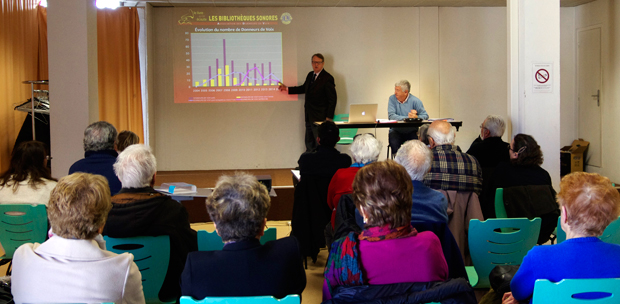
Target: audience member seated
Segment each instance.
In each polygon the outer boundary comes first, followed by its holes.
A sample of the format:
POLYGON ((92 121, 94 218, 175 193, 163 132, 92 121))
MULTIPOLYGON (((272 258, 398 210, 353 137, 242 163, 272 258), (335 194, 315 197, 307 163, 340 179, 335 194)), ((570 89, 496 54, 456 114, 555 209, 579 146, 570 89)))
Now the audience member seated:
POLYGON ((194 252, 189 254, 181 279, 182 295, 200 299, 207 297, 232 296, 251 296, 270 295, 280 299, 290 294, 301 294, 307 284, 297 239, 291 236, 261 244, 259 240, 263 236, 266 223, 266 217, 270 207, 270 198, 266 187, 258 182, 255 177, 246 173, 238 173, 233 176, 222 176, 218 181, 213 193, 207 200, 207 210, 214 223, 216 231, 225 243, 223 250, 194 252))
POLYGON ((489 115, 480 126, 480 135, 471 145, 467 153, 475 157, 478 161, 484 173, 485 169, 490 168, 494 169, 500 162, 509 162, 509 144, 505 142, 501 139, 504 133, 506 124, 504 119, 500 116, 496 115, 489 115))
POLYGON ((348 168, 339 169, 333 176, 329 185, 327 197, 327 203, 332 210, 331 221, 331 227, 334 228, 334 222, 338 203, 342 195, 352 193, 352 185, 354 177, 360 168, 370 163, 377 161, 382 148, 382 143, 369 133, 364 134, 359 134, 355 136, 350 148, 354 163, 348 168))
POLYGON ((524 134, 517 134, 512 141, 509 148, 510 162, 499 164, 496 169, 484 190, 483 201, 481 201, 481 206, 483 211, 488 211, 484 215, 485 218, 495 218, 495 193, 497 188, 504 188, 504 198, 512 196, 508 193, 512 189, 516 191, 521 191, 516 187, 525 186, 535 186, 539 185, 546 186, 539 190, 544 191, 532 196, 535 199, 541 200, 528 202, 537 208, 530 208, 524 207, 525 203, 520 205, 512 204, 511 208, 523 207, 527 210, 544 211, 539 213, 527 214, 518 213, 513 215, 510 208, 505 208, 509 217, 541 217, 542 220, 539 244, 546 242, 549 238, 550 234, 557 225, 557 219, 559 212, 555 199, 555 191, 552 186, 552 181, 548 172, 540 166, 543 162, 543 154, 540 147, 532 136, 524 134))
MULTIPOLYGON (((480 135, 471 145, 467 153, 475 157, 479 162, 482 172, 482 176, 483 190, 491 178, 495 169, 500 162, 509 162, 509 144, 505 142, 501 139, 504 133, 506 124, 504 119, 500 116, 496 115, 489 115, 480 126, 480 135)), ((480 197, 480 201, 484 201, 483 195, 485 194, 484 189, 480 197)), ((489 210, 483 210, 483 214, 489 214, 489 210)))
POLYGON ((114 170, 121 181, 123 186, 120 192, 112 198, 112 209, 109 214, 107 222, 103 230, 103 234, 115 238, 122 238, 140 236, 151 236, 168 235, 170 239, 170 260, 166 276, 159 294, 160 300, 165 301, 177 299, 180 295, 179 279, 189 252, 197 250, 197 233, 191 229, 187 212, 183 205, 166 195, 159 193, 152 188, 155 182, 156 166, 156 160, 150 149, 146 146, 141 144, 128 146, 119 156, 114 165, 114 170))
POLYGON ((429 124, 424 124, 420 126, 417 133, 418 137, 418 139, 426 145, 429 146, 430 144, 428 138, 428 132, 429 124))
POLYGON ((98 121, 90 125, 85 129, 83 142, 85 153, 85 158, 79 160, 72 165, 69 170, 69 174, 80 172, 103 175, 107 180, 110 188, 111 195, 115 195, 121 188, 121 182, 114 173, 113 166, 119 153, 114 150, 117 138, 117 132, 114 126, 107 122, 103 121, 98 121))
POLYGON ((134 144, 138 144, 140 141, 138 135, 131 131, 125 130, 118 134, 116 146, 115 150, 119 153, 129 146, 134 144))
POLYGON ((50 171, 47 166, 48 159, 44 144, 36 141, 27 141, 19 144, 12 152, 11 159, 8 170, 0 175, 0 204, 43 204, 47 205, 49 200, 51 191, 56 185, 56 180, 51 177, 50 171))
POLYGON ((433 222, 448 223, 448 216, 447 212, 448 204, 446 197, 441 193, 428 187, 423 183, 424 177, 430 170, 433 159, 433 155, 429 148, 420 141, 416 140, 411 140, 402 145, 396 156, 395 161, 404 167, 411 178, 413 186, 413 193, 412 197, 413 201, 411 212, 411 222, 433 222))
POLYGON ((351 166, 351 158, 334 148, 339 139, 339 130, 333 121, 325 121, 318 128, 317 147, 316 151, 303 153, 298 160, 300 172, 300 181, 295 188, 292 221, 292 234, 299 239, 302 257, 310 257, 315 263, 320 249, 326 246, 324 231, 330 220, 332 212, 327 202, 327 194, 330 181, 337 170, 351 166))
POLYGON ((140 272, 133 260, 133 255, 126 253, 119 255, 105 250, 105 243, 100 234, 106 221, 107 214, 111 208, 109 187, 105 178, 101 176, 83 173, 76 173, 61 178, 51 195, 47 210, 53 236, 42 244, 25 244, 18 248, 13 258, 13 268, 11 280, 13 297, 16 303, 97 303, 103 302, 126 303, 145 303, 140 272))
POLYGON ((353 184, 353 199, 357 208, 364 218, 365 224, 364 230, 359 235, 353 232, 333 243, 325 270, 325 280, 323 294, 324 300, 330 300, 338 287, 349 287, 361 285, 375 285, 401 283, 444 281, 448 278, 448 269, 438 237, 432 232, 418 232, 411 226, 412 184, 405 168, 391 160, 375 162, 361 168, 356 175, 353 184))
POLYGON ((341 153, 335 148, 336 144, 340 139, 339 134, 339 130, 333 121, 324 121, 318 128, 318 134, 317 141, 319 145, 315 151, 303 153, 300 157, 298 161, 301 179, 307 176, 329 177, 330 181, 338 169, 350 167, 351 163, 351 159, 347 154, 341 153))
POLYGON ((511 282, 511 293, 504 294, 504 303, 508 304, 531 299, 534 288, 534 284, 537 279, 545 279, 556 283, 564 279, 610 278, 620 278, 620 245, 605 243, 599 239, 606 227, 620 215, 620 195, 608 178, 599 175, 595 173, 575 172, 564 177, 560 184, 560 193, 556 196, 561 209, 561 227, 566 233, 566 241, 556 245, 546 246, 536 246, 529 251, 511 282))
POLYGON ((482 172, 478 162, 472 155, 458 151, 456 146, 454 145, 456 133, 455 128, 449 123, 445 121, 434 121, 430 126, 428 132, 430 147, 433 154, 433 160, 430 171, 424 178, 424 184, 432 189, 441 190, 470 191, 480 195, 482 188, 482 172))

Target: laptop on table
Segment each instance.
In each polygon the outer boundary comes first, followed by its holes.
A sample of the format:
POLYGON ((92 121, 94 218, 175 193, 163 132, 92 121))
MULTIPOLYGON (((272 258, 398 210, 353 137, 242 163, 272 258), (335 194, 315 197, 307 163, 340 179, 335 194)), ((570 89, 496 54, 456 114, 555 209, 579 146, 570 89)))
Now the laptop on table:
POLYGON ((378 104, 351 104, 349 111, 349 118, 348 123, 376 123, 376 119, 378 104))

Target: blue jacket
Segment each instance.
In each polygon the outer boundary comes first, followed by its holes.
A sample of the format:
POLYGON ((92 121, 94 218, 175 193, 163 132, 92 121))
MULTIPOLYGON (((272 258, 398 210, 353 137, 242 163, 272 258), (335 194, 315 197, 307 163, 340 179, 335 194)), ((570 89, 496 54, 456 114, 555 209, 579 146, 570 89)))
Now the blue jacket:
POLYGON ((100 151, 85 151, 85 158, 79 160, 72 165, 69 170, 69 175, 78 172, 96 174, 104 176, 108 180, 110 191, 112 196, 118 193, 121 188, 121 183, 120 181, 114 172, 113 167, 114 164, 118 155, 117 151, 111 150, 104 150, 100 151))

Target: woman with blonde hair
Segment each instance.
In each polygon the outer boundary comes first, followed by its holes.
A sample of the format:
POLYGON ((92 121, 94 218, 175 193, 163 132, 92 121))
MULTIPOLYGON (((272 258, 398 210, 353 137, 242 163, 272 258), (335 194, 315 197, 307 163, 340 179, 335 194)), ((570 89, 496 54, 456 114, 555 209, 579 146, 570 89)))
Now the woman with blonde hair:
POLYGON ((126 303, 145 303, 142 288, 141 275, 133 259, 133 255, 126 253, 119 255, 105 250, 105 243, 100 235, 106 222, 108 213, 112 207, 109 186, 104 176, 84 173, 76 173, 61 178, 52 192, 47 211, 53 234, 44 244, 28 243, 19 247, 13 256, 12 293, 16 303, 86 303, 103 302, 126 303))

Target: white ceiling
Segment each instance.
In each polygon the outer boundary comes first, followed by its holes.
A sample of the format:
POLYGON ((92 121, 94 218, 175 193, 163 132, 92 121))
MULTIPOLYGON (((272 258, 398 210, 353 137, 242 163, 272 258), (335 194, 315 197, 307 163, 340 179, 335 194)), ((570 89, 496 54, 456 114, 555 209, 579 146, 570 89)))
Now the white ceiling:
MULTIPOLYGON (((147 2, 154 6, 192 6, 237 7, 499 7, 506 6, 506 0, 139 0, 127 1, 121 0, 125 6, 144 6, 147 2)), ((561 7, 572 7, 595 1, 596 0, 560 0, 561 7)))

